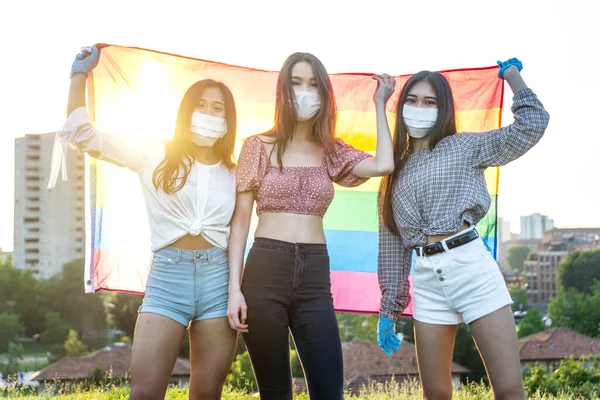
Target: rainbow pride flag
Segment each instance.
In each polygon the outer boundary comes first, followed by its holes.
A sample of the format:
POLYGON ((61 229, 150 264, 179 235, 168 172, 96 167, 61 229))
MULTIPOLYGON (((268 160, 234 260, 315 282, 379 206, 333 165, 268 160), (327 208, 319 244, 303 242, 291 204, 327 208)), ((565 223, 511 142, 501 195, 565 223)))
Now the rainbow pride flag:
MULTIPOLYGON (((275 89, 278 72, 260 70, 179 56, 151 50, 111 45, 97 45, 103 49, 98 66, 88 78, 88 110, 98 129, 139 138, 169 138, 172 134, 180 101, 188 87, 198 80, 209 78, 224 82, 233 91, 238 111, 237 156, 246 137, 269 130, 273 125, 275 89)), ((143 293, 150 264, 150 235, 144 203, 136 174, 114 165, 86 156, 86 199, 86 224, 87 240, 85 290, 90 293, 100 290, 143 293)), ((324 222, 331 259, 332 290, 336 311, 378 312, 380 294, 377 278, 377 221, 376 193, 381 179, 371 179, 364 185, 350 189, 336 186, 335 198, 325 217, 324 222)), ((459 131, 479 132, 500 127, 504 81, 497 78, 497 66, 482 68, 442 71, 452 86, 455 99, 459 131)), ((376 84, 369 73, 331 74, 338 107, 337 135, 351 145, 374 154, 376 142, 376 118, 372 97, 376 84)), ((499 168, 489 168, 486 172, 487 183, 493 202, 489 212, 478 228, 493 255, 496 251, 496 236, 497 196, 499 168)), ((402 87, 410 75, 397 76, 397 89, 388 105, 388 117, 392 130, 395 122, 395 105, 402 87)), ((251 232, 256 227, 257 218, 254 213, 251 232)), ((404 313, 412 315, 412 305, 404 313)), ((249 249, 252 240, 252 233, 247 244, 249 249)))

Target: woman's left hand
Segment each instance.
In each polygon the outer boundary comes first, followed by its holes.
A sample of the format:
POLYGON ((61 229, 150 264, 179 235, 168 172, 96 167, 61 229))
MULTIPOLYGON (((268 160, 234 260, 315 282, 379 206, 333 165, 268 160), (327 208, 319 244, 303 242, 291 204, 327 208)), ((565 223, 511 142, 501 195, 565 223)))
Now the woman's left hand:
POLYGON ((394 92, 396 83, 395 78, 387 74, 379 74, 372 76, 373 79, 377 80, 377 87, 374 94, 373 99, 375 103, 380 103, 385 105, 391 96, 394 92))
POLYGON ((505 72, 510 68, 514 66, 519 72, 522 70, 523 66, 521 61, 516 58, 511 58, 508 60, 503 62, 501 61, 497 61, 498 66, 500 67, 498 71, 498 77, 502 79, 505 79, 505 72))

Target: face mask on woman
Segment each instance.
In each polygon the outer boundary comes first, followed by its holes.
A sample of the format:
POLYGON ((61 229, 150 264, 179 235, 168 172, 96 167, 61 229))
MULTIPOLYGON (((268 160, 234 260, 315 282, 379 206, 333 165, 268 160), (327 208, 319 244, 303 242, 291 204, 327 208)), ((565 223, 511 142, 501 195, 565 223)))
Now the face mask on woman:
POLYGON ((306 121, 312 118, 319 111, 321 103, 320 96, 319 94, 306 91, 295 91, 295 107, 298 121, 306 121))
POLYGON ((192 136, 191 138, 192 142, 198 146, 209 147, 213 146, 216 141, 226 135, 227 131, 227 123, 224 118, 216 117, 194 111, 192 115, 191 128, 192 136))
POLYGON ((410 136, 414 138, 421 138, 429 134, 437 121, 438 113, 438 108, 421 108, 410 106, 405 104, 403 107, 403 117, 404 123, 410 136))

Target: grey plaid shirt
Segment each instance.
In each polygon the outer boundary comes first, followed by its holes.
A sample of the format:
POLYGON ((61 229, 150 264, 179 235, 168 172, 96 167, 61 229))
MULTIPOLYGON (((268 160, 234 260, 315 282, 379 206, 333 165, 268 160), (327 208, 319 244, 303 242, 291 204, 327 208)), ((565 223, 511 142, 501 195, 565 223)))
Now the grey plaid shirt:
POLYGON ((427 236, 455 233, 465 221, 475 226, 486 214, 491 202, 484 175, 486 167, 503 165, 523 155, 537 143, 543 135, 549 120, 549 115, 530 88, 520 89, 514 96, 512 110, 515 120, 511 125, 483 133, 462 133, 446 137, 431 151, 427 148, 410 155, 392 190, 392 205, 394 218, 400 234, 393 235, 380 219, 379 232, 378 277, 382 294, 380 312, 381 317, 396 319, 410 303, 408 278, 412 261, 412 248, 426 244, 427 236))

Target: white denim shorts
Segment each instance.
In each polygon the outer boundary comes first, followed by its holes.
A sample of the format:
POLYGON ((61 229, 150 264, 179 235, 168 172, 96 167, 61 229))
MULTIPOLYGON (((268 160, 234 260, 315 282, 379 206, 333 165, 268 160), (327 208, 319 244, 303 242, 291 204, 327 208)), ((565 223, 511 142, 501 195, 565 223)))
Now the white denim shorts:
MULTIPOLYGON (((414 271, 413 281, 414 289, 414 308, 413 317, 418 321, 431 324, 455 325, 463 321, 468 324, 505 306, 513 303, 498 265, 483 243, 480 236, 476 240, 449 250, 444 242, 445 251, 431 256, 417 256, 414 271)), ((447 239, 450 239, 467 231, 463 231, 447 239)))

